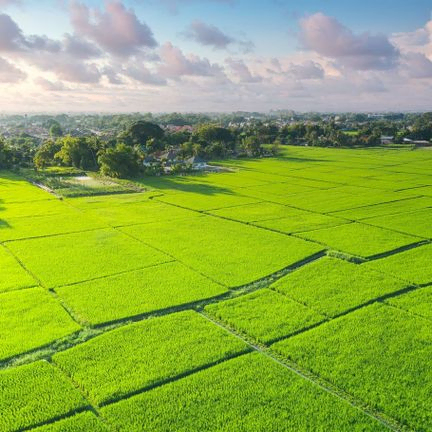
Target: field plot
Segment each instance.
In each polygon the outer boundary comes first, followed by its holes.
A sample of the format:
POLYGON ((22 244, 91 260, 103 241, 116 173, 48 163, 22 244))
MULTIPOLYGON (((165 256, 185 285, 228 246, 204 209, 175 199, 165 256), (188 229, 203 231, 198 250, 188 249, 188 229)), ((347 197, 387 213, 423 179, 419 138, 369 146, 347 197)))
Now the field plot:
POLYGON ((86 207, 87 213, 95 218, 99 219, 107 224, 115 227, 149 223, 156 221, 174 221, 178 219, 193 217, 197 213, 193 211, 166 204, 154 200, 136 201, 127 202, 116 206, 116 202, 106 198, 104 207, 91 205, 86 207))
POLYGON ((0 294, 0 360, 25 352, 46 344, 80 329, 80 326, 75 323, 68 314, 54 298, 42 288, 33 288, 0 294))
POLYGON ((38 216, 27 218, 20 217, 7 219, 5 227, 0 225, 0 241, 7 241, 46 236, 58 234, 78 232, 100 228, 104 228, 106 226, 96 219, 90 218, 78 211, 65 207, 63 213, 58 215, 38 216))
POLYGON ((275 344, 272 349, 285 355, 301 366, 310 370, 364 401, 372 407, 391 416, 412 430, 425 431, 432 429, 432 401, 431 397, 432 379, 432 329, 430 321, 409 314, 401 310, 380 304, 374 304, 302 334, 275 344))
POLYGON ((282 218, 282 217, 291 215, 293 217, 300 216, 307 212, 268 202, 260 202, 246 205, 227 208, 218 210, 210 211, 211 214, 235 220, 246 222, 254 222, 282 218))
POLYGON ((427 245, 411 249, 405 252, 363 264, 365 267, 377 270, 382 272, 419 285, 432 283, 432 268, 431 264, 432 260, 432 245, 427 245))
POLYGON ((76 208, 87 211, 91 211, 100 208, 105 208, 129 204, 146 203, 155 196, 163 195, 159 192, 149 191, 148 192, 128 194, 103 195, 80 197, 64 200, 65 203, 76 208))
MULTIPOLYGON (((376 191, 371 191, 371 193, 353 194, 346 192, 339 192, 334 189, 330 189, 326 191, 315 191, 290 197, 289 202, 290 205, 307 210, 323 213, 333 213, 339 211, 360 207, 399 200, 409 196, 404 196, 397 193, 376 191)), ((287 204, 288 202, 283 202, 287 204)))
POLYGON ((411 192, 416 194, 425 196, 430 197, 432 197, 432 185, 430 184, 432 181, 431 179, 430 179, 427 186, 424 186, 416 188, 410 191, 411 192))
MULTIPOLYGON (((83 178, 67 185, 65 195, 91 191, 97 195, 58 199, 15 174, 0 171, 0 432, 100 432, 287 431, 356 432, 390 430, 424 432, 432 430, 432 178, 430 151, 399 149, 336 149, 282 146, 279 157, 219 161, 220 172, 145 177, 108 187, 83 178), (119 193, 124 186, 137 193, 119 193)), ((55 168, 52 177, 67 175, 63 168, 55 168)), ((75 170, 69 174, 85 176, 75 170)))
POLYGON ((368 258, 412 244, 420 242, 421 238, 377 227, 366 225, 359 223, 352 223, 339 226, 299 234, 299 236, 328 246, 333 249, 353 255, 368 258))
POLYGON ((117 399, 158 383, 220 361, 249 350, 248 346, 243 342, 196 313, 190 311, 148 320, 116 330, 54 356, 54 361, 84 389, 91 399, 98 404, 117 399))
MULTIPOLYGON (((369 188, 382 191, 386 191, 393 192, 399 189, 399 184, 392 181, 387 181, 383 179, 371 178, 370 177, 366 179, 363 177, 351 177, 348 182, 350 185, 361 186, 365 186, 365 185, 369 188)), ((407 192, 411 192, 415 195, 414 191, 405 191, 407 192)))
POLYGON ((148 267, 160 263, 172 260, 163 254, 139 242, 111 229, 93 231, 11 242, 8 246, 42 282, 47 287, 52 287, 79 282, 130 270, 148 267))
POLYGON ((157 431, 164 432, 175 431, 236 431, 240 432, 253 431, 316 431, 320 430, 335 431, 384 431, 388 429, 354 408, 299 377, 268 358, 258 354, 250 354, 229 361, 167 385, 109 406, 102 408, 102 413, 115 427, 119 431, 157 431))
POLYGON ((236 170, 229 172, 213 173, 197 174, 189 176, 186 176, 186 178, 195 182, 205 183, 219 187, 222 186, 228 189, 231 188, 254 188, 272 183, 284 181, 284 177, 273 173, 258 171, 260 170, 251 170, 249 166, 244 169, 236 170))
POLYGON ((288 213, 288 217, 284 217, 279 219, 274 219, 254 222, 254 225, 288 234, 302 232, 312 231, 324 228, 337 226, 349 223, 349 221, 339 218, 331 216, 294 209, 290 209, 288 213))
POLYGON ((420 210, 413 212, 397 214, 397 215, 384 216, 375 218, 367 219, 367 223, 373 225, 404 232, 413 235, 430 239, 432 238, 432 208, 428 208, 426 209, 420 210))
POLYGON ((56 199, 54 195, 51 195, 47 192, 25 181, 12 181, 5 184, 4 182, 0 183, 0 207, 14 203, 55 200, 56 199))
POLYGON ((58 194, 65 197, 72 197, 98 195, 133 192, 134 191, 119 182, 113 181, 107 178, 84 175, 82 176, 51 177, 46 177, 41 181, 52 189, 58 194))
POLYGON ((223 294, 228 289, 191 270, 178 262, 173 262, 144 269, 64 287, 56 288, 58 294, 82 321, 93 325, 121 319, 189 303, 223 294))
POLYGON ((241 333, 247 334, 262 343, 268 343, 279 338, 289 335, 319 322, 323 321, 325 317, 283 295, 267 289, 265 289, 251 294, 223 302, 209 305, 204 309, 211 315, 227 323, 230 327, 234 328, 241 333))
POLYGON ((322 247, 305 241, 238 223, 209 216, 202 216, 186 221, 182 220, 174 224, 163 222, 122 228, 123 231, 172 255, 177 259, 217 281, 231 287, 248 283, 296 263, 322 250, 322 247))
POLYGON ((398 190, 411 189, 412 194, 419 194, 416 188, 429 185, 430 183, 430 177, 426 176, 422 176, 418 174, 409 174, 401 172, 394 172, 386 171, 374 177, 378 180, 389 181, 394 182, 398 190))
POLYGON ((197 185, 190 190, 192 191, 180 192, 173 194, 168 194, 157 199, 162 202, 175 205, 182 207, 200 211, 217 209, 234 206, 249 204, 258 202, 256 199, 238 194, 230 191, 219 191, 217 188, 213 189, 197 185))
POLYGON ((21 202, 6 204, 2 204, 0 195, 0 220, 4 220, 6 221, 10 218, 26 218, 38 216, 47 216, 57 214, 61 214, 65 212, 66 207, 65 203, 57 199, 53 199, 36 201, 21 202))
POLYGON ((388 300, 387 299, 387 303, 426 318, 432 321, 432 287, 425 287, 388 300))
POLYGON ((370 218, 396 214, 432 207, 432 199, 428 197, 419 197, 417 198, 410 198, 397 201, 369 206, 333 213, 333 215, 353 220, 361 220, 370 218))
POLYGON ((252 197, 255 193, 259 196, 265 197, 274 196, 280 196, 284 197, 296 194, 301 194, 313 190, 314 187, 297 184, 295 180, 291 181, 285 178, 286 182, 280 183, 275 183, 258 186, 251 188, 245 188, 240 191, 246 195, 251 194, 252 197))
POLYGON ((272 288, 328 316, 335 316, 372 300, 401 290, 410 284, 366 268, 362 265, 354 264, 335 258, 325 257, 296 270, 273 284, 272 288))
POLYGON ((35 286, 39 283, 31 276, 24 269, 13 256, 13 255, 0 245, 0 293, 22 288, 35 286))
POLYGON ((57 370, 45 361, 42 361, 0 372, 0 430, 4 432, 12 432, 40 425, 46 422, 81 410, 86 406, 86 402, 80 394, 67 379, 57 370))
POLYGON ((107 425, 106 425, 100 420, 91 412, 87 411, 88 412, 81 413, 57 422, 48 424, 32 430, 32 432, 101 432, 109 432, 110 430, 107 425))

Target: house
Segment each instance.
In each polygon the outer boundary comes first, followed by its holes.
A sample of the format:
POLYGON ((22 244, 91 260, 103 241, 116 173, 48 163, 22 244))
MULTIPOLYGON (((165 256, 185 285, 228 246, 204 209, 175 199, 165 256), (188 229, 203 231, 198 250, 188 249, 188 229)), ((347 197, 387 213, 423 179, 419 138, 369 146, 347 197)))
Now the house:
POLYGON ((160 155, 159 159, 164 162, 165 162, 165 166, 170 166, 175 164, 179 162, 178 161, 177 154, 179 153, 174 150, 168 150, 160 155))
POLYGON ((146 167, 152 167, 160 164, 160 162, 158 159, 151 155, 149 155, 144 159, 143 164, 146 167))
POLYGON ((202 170, 207 168, 208 166, 205 160, 198 156, 193 156, 185 161, 187 165, 189 165, 191 166, 193 170, 202 170))
POLYGON ((432 144, 430 141, 424 140, 413 140, 406 138, 403 139, 404 143, 406 143, 413 144, 417 146, 432 146, 432 144))
POLYGON ((394 139, 394 136, 383 136, 385 135, 381 136, 381 143, 382 145, 387 144, 392 144, 394 139))

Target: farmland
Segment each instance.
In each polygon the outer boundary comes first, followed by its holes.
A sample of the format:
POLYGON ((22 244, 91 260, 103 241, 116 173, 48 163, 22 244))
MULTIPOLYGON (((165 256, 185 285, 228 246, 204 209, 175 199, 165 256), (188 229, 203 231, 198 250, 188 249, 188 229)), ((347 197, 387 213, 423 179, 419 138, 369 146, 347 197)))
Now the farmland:
POLYGON ((0 430, 8 432, 148 431, 432 431, 432 334, 431 330, 432 274, 432 151, 408 148, 330 149, 285 146, 278 157, 219 161, 221 172, 138 178, 119 189, 91 183, 87 194, 84 181, 61 199, 29 183, 20 173, 0 170, 0 430))

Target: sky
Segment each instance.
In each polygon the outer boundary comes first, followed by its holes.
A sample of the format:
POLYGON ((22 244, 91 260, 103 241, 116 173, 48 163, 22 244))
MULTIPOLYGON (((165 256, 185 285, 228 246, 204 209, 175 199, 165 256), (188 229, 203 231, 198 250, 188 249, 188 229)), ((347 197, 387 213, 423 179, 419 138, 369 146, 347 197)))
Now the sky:
POLYGON ((425 111, 432 110, 432 3, 428 0, 364 0, 357 2, 332 0, 131 0, 0 0, 0 112, 214 112, 287 110, 332 112, 425 111))

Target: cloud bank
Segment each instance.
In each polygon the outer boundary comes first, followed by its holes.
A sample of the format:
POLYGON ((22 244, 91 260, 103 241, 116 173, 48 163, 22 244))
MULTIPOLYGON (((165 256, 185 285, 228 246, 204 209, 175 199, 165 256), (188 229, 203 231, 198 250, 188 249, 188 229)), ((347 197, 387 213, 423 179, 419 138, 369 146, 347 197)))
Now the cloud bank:
MULTIPOLYGON (((72 106, 77 109, 115 111, 120 107, 126 111, 143 110, 169 111, 176 110, 264 110, 272 108, 288 108, 304 110, 371 110, 397 107, 408 109, 429 108, 432 90, 432 21, 410 32, 388 35, 365 32, 356 33, 335 18, 319 12, 298 19, 297 50, 293 51, 289 46, 277 56, 258 55, 253 51, 254 43, 221 30, 218 26, 196 18, 183 33, 190 48, 181 47, 184 40, 157 40, 154 24, 120 1, 106 1, 103 6, 93 8, 82 2, 71 1, 68 10, 71 26, 68 32, 56 38, 41 34, 27 34, 8 13, 0 13, 0 84, 4 90, 4 104, 13 103, 17 94, 22 94, 23 101, 59 108, 72 106), (13 89, 8 103, 8 87, 13 89)), ((12 3, 0 0, 0 6, 12 3)), ((183 5, 194 1, 182 0, 183 5)))

